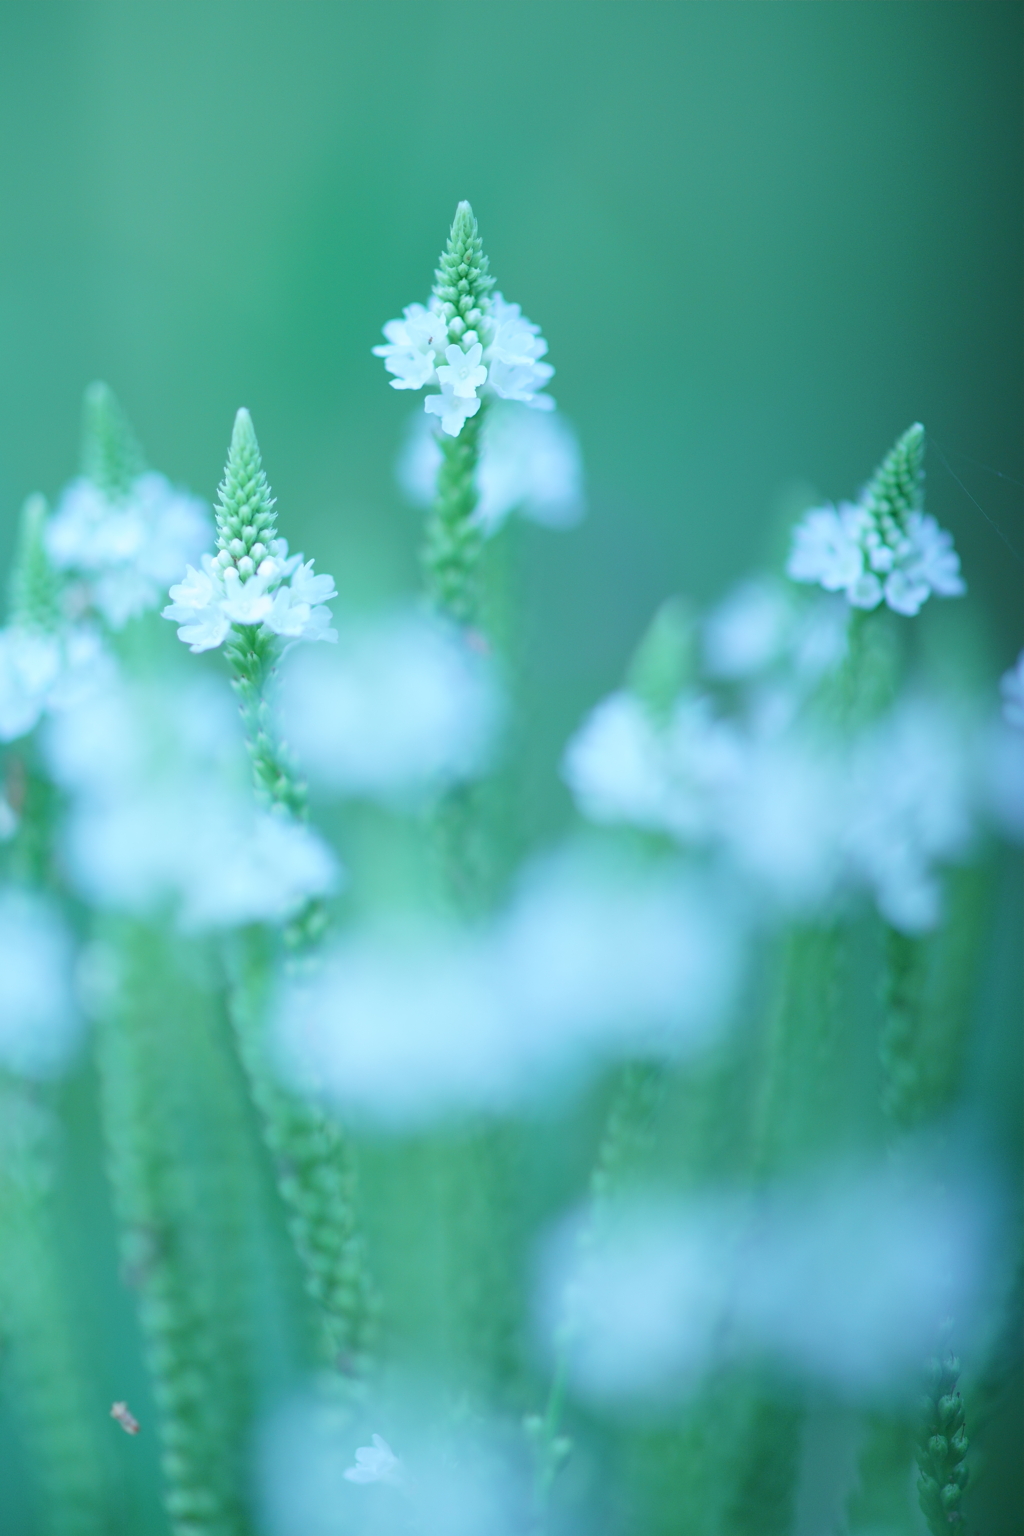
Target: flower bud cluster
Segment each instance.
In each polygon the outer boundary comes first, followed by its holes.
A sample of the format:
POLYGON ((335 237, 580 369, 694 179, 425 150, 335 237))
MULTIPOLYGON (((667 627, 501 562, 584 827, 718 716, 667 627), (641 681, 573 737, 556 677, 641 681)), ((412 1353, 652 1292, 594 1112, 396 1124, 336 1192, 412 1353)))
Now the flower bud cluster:
POLYGON ((486 395, 519 401, 535 409, 553 410, 554 400, 541 392, 555 371, 543 360, 548 348, 538 326, 523 316, 519 305, 507 302, 500 293, 490 293, 493 286, 481 248, 476 222, 468 203, 460 203, 437 275, 433 295, 426 306, 415 303, 406 307, 402 318, 390 321, 383 327, 386 343, 373 348, 374 354, 383 358, 394 388, 418 390, 428 385, 440 389, 440 394, 428 394, 424 402, 425 413, 439 417, 443 433, 458 437, 466 420, 476 415, 486 395))
POLYGON ((188 564, 185 579, 170 588, 171 603, 163 609, 162 616, 179 624, 179 638, 195 652, 218 648, 234 626, 259 628, 263 634, 291 640, 336 640, 326 602, 337 595, 332 576, 313 574, 313 561, 304 562, 302 553, 290 557, 286 540, 277 537, 274 508, 249 412, 241 408, 236 417, 229 457, 216 509, 217 555, 202 554, 199 570, 188 564))
POLYGON ((826 591, 843 591, 852 607, 870 610, 884 603, 895 612, 915 616, 930 595, 961 596, 966 590, 952 536, 922 510, 924 429, 916 423, 900 438, 857 503, 843 502, 810 510, 796 528, 786 573, 794 580, 821 585, 826 591))

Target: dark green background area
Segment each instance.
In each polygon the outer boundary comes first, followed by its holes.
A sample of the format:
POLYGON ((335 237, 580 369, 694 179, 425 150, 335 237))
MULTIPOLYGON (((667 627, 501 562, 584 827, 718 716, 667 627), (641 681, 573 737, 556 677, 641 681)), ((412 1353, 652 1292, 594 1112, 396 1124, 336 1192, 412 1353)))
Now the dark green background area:
MULTIPOLYGON (((54 493, 75 465, 80 389, 100 375, 122 396, 156 466, 212 496, 236 405, 252 408, 286 531, 336 577, 345 603, 361 608, 413 587, 418 523, 394 488, 390 465, 409 409, 369 353, 383 321, 426 292, 456 199, 472 199, 500 287, 543 325, 558 372, 553 391, 583 436, 592 513, 572 536, 531 531, 523 540, 547 691, 536 703, 554 739, 612 679, 653 604, 674 588, 707 599, 778 548, 778 522, 795 481, 833 498, 854 492, 900 428, 921 417, 966 487, 1019 550, 1021 479, 1021 6, 1014 4, 395 3, 32 3, 0 6, 0 557, 9 551, 15 507, 33 488, 54 493)), ((928 504, 957 535, 976 607, 994 620, 993 666, 1008 664, 1018 647, 1020 564, 932 451, 928 504)))

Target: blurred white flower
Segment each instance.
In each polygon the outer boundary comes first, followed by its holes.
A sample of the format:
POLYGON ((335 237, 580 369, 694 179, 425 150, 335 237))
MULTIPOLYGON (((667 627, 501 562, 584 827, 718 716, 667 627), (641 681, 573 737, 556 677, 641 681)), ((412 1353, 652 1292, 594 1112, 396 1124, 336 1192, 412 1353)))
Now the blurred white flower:
MULTIPOLYGON (((477 473, 478 501, 474 517, 489 535, 498 529, 510 513, 516 511, 530 520, 548 527, 570 527, 583 517, 582 459, 576 434, 561 414, 539 414, 518 403, 495 401, 489 406, 480 435, 480 459, 477 473)), ((411 418, 408 435, 397 465, 398 480, 410 501, 428 507, 435 493, 437 472, 441 462, 441 449, 424 416, 418 413, 411 418)))
POLYGON ((779 658, 783 652, 793 627, 795 616, 793 603, 781 583, 756 578, 740 584, 710 614, 703 627, 704 660, 711 677, 744 678, 761 671, 779 658))
POLYGON ((195 561, 211 540, 212 524, 208 508, 202 501, 172 486, 163 475, 150 471, 137 477, 124 500, 110 499, 88 478, 76 479, 67 487, 46 530, 47 550, 55 567, 83 576, 91 603, 115 630, 159 601, 171 580, 189 563, 195 561))
POLYGON ((872 889, 880 911, 896 928, 912 933, 935 927, 941 913, 941 891, 935 865, 962 857, 969 845, 977 816, 977 794, 971 758, 972 733, 958 715, 922 700, 907 700, 859 740, 850 758, 851 790, 844 839, 850 870, 872 889))
POLYGON ((281 712, 284 732, 310 780, 337 791, 388 801, 413 799, 481 773, 491 759, 502 711, 492 667, 463 636, 433 620, 411 614, 344 633, 337 651, 294 653, 283 670, 281 712))
POLYGON ((13 625, 0 630, 0 741, 12 741, 30 732, 44 713, 69 706, 104 684, 113 673, 113 659, 96 633, 83 625, 66 626, 54 633, 13 625))
POLYGON ((262 1530, 271 1536, 403 1536, 414 1531, 425 1536, 521 1536, 530 1527, 529 1496, 531 1479, 520 1426, 487 1421, 477 1408, 471 1416, 453 1413, 450 1395, 421 1382, 392 1389, 386 1402, 373 1411, 389 1422, 389 1434, 404 1447, 400 1460, 383 1437, 375 1432, 351 1461, 354 1430, 351 1411, 332 1404, 327 1394, 299 1396, 279 1407, 262 1428, 256 1462, 262 1530))
POLYGON ((1003 717, 1010 726, 1019 730, 1024 730, 1024 650, 1022 650, 1014 666, 1004 673, 1000 681, 1000 687, 1003 703, 1002 707, 1003 717))
POLYGON ((331 853, 311 829, 255 808, 248 782, 248 766, 229 690, 206 680, 185 686, 117 687, 51 720, 45 749, 53 777, 69 794, 71 803, 64 835, 69 872, 83 895, 106 907, 146 912, 169 899, 176 904, 181 924, 197 929, 285 919, 309 898, 326 894, 337 884, 338 869, 331 853))
POLYGON ((561 772, 582 813, 597 823, 624 823, 652 829, 665 829, 672 826, 674 801, 664 740, 642 703, 631 693, 617 692, 599 703, 567 745, 561 772))
POLYGON ((965 1337, 984 1322, 983 1294, 992 1279, 994 1223, 991 1194, 983 1182, 957 1177, 939 1181, 922 1167, 889 1165, 856 1173, 841 1170, 806 1185, 781 1185, 756 1198, 727 1192, 690 1202, 633 1203, 614 1211, 587 1244, 578 1243, 578 1218, 556 1233, 541 1264, 538 1312, 548 1338, 566 1340, 572 1385, 582 1396, 605 1402, 670 1399, 694 1393, 708 1374, 735 1359, 762 1359, 858 1400, 912 1389, 946 1317, 954 1314, 965 1337))
POLYGON ((851 606, 873 610, 884 600, 889 608, 906 616, 914 616, 930 595, 961 596, 966 590, 952 538, 930 515, 914 509, 906 515, 904 532, 887 525, 884 532, 870 505, 842 503, 837 508, 830 505, 809 511, 795 529, 786 573, 796 581, 818 584, 829 592, 844 592, 851 606))
POLYGON ((385 1482, 398 1483, 402 1481, 404 1470, 401 1463, 385 1440, 379 1434, 373 1433, 371 1447, 360 1447, 355 1451, 356 1464, 344 1471, 343 1475, 346 1480, 356 1483, 385 1482))
POLYGON ((644 1052, 673 1056, 700 1049, 723 1023, 740 969, 740 937, 733 915, 711 890, 668 874, 562 856, 530 871, 508 909, 483 929, 466 931, 418 926, 356 933, 332 950, 318 972, 284 987, 276 1029, 282 1071, 306 1089, 386 1123, 416 1125, 451 1110, 508 1106, 595 1071, 606 1059, 644 1052))
POLYGON ((70 933, 56 909, 42 898, 8 886, 0 891, 0 1067, 30 1078, 50 1078, 66 1067, 79 1042, 82 1021, 75 1003, 73 988, 73 945, 70 933))

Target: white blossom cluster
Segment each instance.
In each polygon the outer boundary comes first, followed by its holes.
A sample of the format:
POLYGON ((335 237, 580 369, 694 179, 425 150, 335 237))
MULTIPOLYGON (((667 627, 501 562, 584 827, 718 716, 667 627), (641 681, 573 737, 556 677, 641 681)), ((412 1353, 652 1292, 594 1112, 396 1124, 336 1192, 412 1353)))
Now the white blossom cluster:
POLYGON ((82 605, 96 609, 111 628, 119 631, 128 620, 157 605, 173 578, 209 544, 212 526, 209 510, 201 500, 175 487, 160 473, 146 472, 135 478, 125 498, 111 498, 87 477, 76 478, 66 489, 46 529, 48 555, 54 567, 80 579, 82 605))
POLYGON ((70 806, 64 833, 64 862, 83 897, 105 908, 146 914, 171 903, 183 928, 224 928, 250 922, 285 920, 311 897, 328 894, 340 876, 333 854, 312 830, 290 819, 256 810, 248 781, 248 765, 229 688, 206 679, 184 687, 164 681, 154 689, 118 683, 51 719, 43 745, 52 777, 68 794, 70 806))
POLYGON ((284 733, 310 783, 329 791, 396 804, 415 803, 447 786, 480 776, 492 760, 504 705, 490 658, 474 649, 463 634, 423 615, 410 613, 344 629, 338 648, 296 651, 283 668, 280 707, 284 733))
POLYGON ((484 395, 518 402, 538 410, 554 410, 555 400, 541 392, 554 374, 554 368, 542 360, 549 349, 537 326, 523 316, 519 305, 506 302, 500 293, 494 293, 476 329, 462 330, 458 337, 451 333, 438 301, 432 298, 426 306, 416 303, 405 307, 402 318, 389 321, 383 328, 386 342, 373 348, 374 354, 383 358, 395 390, 439 389, 440 393, 425 396, 425 413, 438 417, 443 433, 458 437, 466 420, 478 413, 484 395))
MULTIPOLYGON (((550 528, 568 528, 579 522, 584 513, 581 452, 575 433, 561 414, 538 414, 517 402, 495 402, 488 410, 481 429, 479 462, 476 477, 478 499, 473 518, 489 535, 496 531, 514 511, 531 521, 550 528)), ((416 413, 411 420, 409 434, 397 465, 398 479, 407 496, 415 505, 429 506, 434 496, 442 452, 425 416, 416 413)))
POLYGON ((178 637, 195 653, 217 648, 224 642, 233 625, 255 626, 289 641, 337 641, 326 602, 337 596, 333 576, 313 574, 313 561, 304 562, 302 553, 290 556, 286 539, 275 538, 256 566, 249 559, 245 570, 224 550, 217 557, 204 553, 198 570, 189 563, 184 580, 170 587, 171 603, 162 610, 163 617, 179 624, 178 637))
POLYGON ((851 606, 870 611, 884 602, 891 610, 906 616, 915 616, 930 595, 957 597, 966 591, 952 537, 931 515, 915 510, 907 515, 905 532, 883 530, 869 505, 844 503, 811 509, 796 527, 786 573, 794 580, 816 584, 831 592, 843 592, 851 606))
POLYGON ((0 741, 13 741, 29 733, 45 713, 71 706, 111 676, 114 663, 99 634, 87 624, 63 624, 55 633, 14 623, 0 630, 0 741))
POLYGON ((810 910, 852 889, 867 890, 891 924, 913 933, 935 926, 941 910, 938 866, 963 856, 987 813, 988 742, 951 708, 925 698, 908 698, 843 742, 809 706, 814 684, 842 654, 843 640, 831 602, 800 612, 781 590, 759 583, 739 589, 713 614, 703 630, 707 671, 730 687, 692 686, 681 691, 667 721, 658 721, 632 692, 618 691, 599 704, 567 747, 562 771, 582 813, 598 823, 623 823, 661 831, 723 863, 744 886, 788 910, 810 910))
POLYGON ((286 986, 276 1029, 282 1069, 289 1079, 344 1109, 393 1126, 428 1124, 442 1114, 515 1104, 591 1073, 607 1061, 649 1051, 662 1056, 683 1056, 704 1046, 723 1025, 740 967, 736 916, 711 887, 687 881, 677 870, 626 868, 567 854, 530 872, 509 907, 481 929, 466 931, 409 924, 357 930, 328 954, 321 969, 286 986))
POLYGON ((835 1169, 811 1182, 785 1182, 752 1199, 724 1189, 687 1202, 622 1203, 610 1216, 596 1242, 580 1245, 577 1221, 552 1237, 539 1304, 549 1338, 568 1338, 570 1376, 578 1393, 598 1403, 675 1401, 695 1393, 707 1377, 740 1358, 765 1360, 855 1400, 883 1400, 927 1357, 946 1317, 955 1313, 961 1337, 980 1336, 995 1252, 997 1203, 983 1176, 959 1170, 941 1182, 924 1166, 869 1166, 860 1170, 835 1169))

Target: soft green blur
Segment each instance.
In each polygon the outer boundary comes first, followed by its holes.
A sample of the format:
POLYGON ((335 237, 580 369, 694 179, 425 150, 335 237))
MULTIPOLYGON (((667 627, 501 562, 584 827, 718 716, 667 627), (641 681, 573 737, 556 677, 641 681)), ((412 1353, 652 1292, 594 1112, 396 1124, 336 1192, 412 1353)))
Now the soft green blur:
MULTIPOLYGON (((653 608, 674 591, 706 602, 744 571, 780 557, 785 516, 813 490, 832 498, 854 493, 901 428, 920 418, 930 433, 928 505, 961 549, 974 619, 988 622, 979 667, 993 680, 1020 647, 1021 524, 1021 11, 1017 3, 684 3, 680 0, 520 0, 510 3, 205 0, 203 4, 5 0, 0 8, 0 563, 7 568, 18 506, 35 489, 53 497, 76 466, 81 392, 90 379, 106 378, 124 403, 154 466, 212 499, 238 405, 250 407, 289 536, 338 581, 343 611, 374 607, 415 590, 420 522, 393 485, 392 464, 411 406, 369 354, 384 321, 426 292, 457 199, 471 198, 499 286, 544 328, 558 373, 551 389, 583 438, 590 504, 589 520, 572 534, 524 528, 519 535, 535 760, 528 786, 537 833, 565 819, 557 756, 581 713, 617 680, 653 608)), ((123 1393, 153 1420, 123 1293, 117 1286, 89 1082, 72 1086, 70 1151, 75 1228, 97 1238, 75 1255, 93 1313, 79 1320, 91 1340, 121 1339, 117 1356, 90 1342, 100 1411, 123 1393)), ((116 1441, 120 1469, 155 1511, 153 1438, 116 1441)), ((14 1533, 29 1529, 16 1484, 0 1503, 14 1533)))

